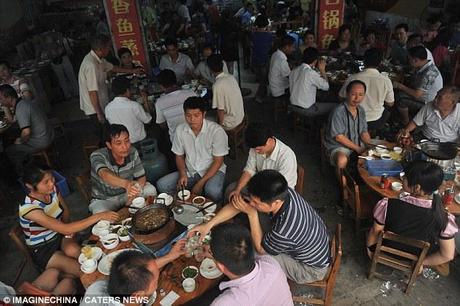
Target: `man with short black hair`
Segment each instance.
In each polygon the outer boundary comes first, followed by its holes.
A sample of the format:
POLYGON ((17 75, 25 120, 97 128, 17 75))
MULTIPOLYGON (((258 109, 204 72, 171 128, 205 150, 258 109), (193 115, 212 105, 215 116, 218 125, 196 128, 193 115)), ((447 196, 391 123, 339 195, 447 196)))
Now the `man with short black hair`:
POLYGON ((409 49, 409 64, 417 71, 410 81, 410 85, 408 86, 398 82, 393 82, 393 87, 399 90, 396 99, 399 112, 402 118, 402 123, 406 126, 409 122, 409 110, 419 111, 426 103, 433 101, 436 96, 438 91, 443 87, 443 79, 441 74, 435 64, 427 60, 427 53, 425 47, 421 46, 417 46, 409 49))
POLYGON ((369 130, 378 130, 383 128, 391 113, 383 106, 392 107, 394 103, 394 93, 392 83, 388 76, 381 74, 378 70, 382 60, 383 54, 378 48, 372 48, 365 51, 364 56, 364 63, 365 69, 361 72, 352 75, 346 80, 339 93, 340 98, 346 98, 346 89, 349 83, 354 80, 359 80, 364 82, 367 88, 365 96, 361 104, 366 114, 366 118, 369 130))
POLYGON ((178 83, 181 84, 185 81, 193 77, 194 67, 193 63, 189 56, 185 54, 178 51, 177 43, 175 39, 167 38, 164 44, 165 45, 167 54, 165 54, 161 57, 159 67, 161 70, 168 69, 172 70, 175 72, 178 83))
POLYGON ((254 175, 247 185, 248 195, 235 195, 229 204, 223 207, 214 218, 207 223, 196 226, 190 231, 189 235, 193 235, 197 232, 203 237, 215 226, 232 218, 241 212, 245 213, 248 217, 254 246, 257 252, 262 255, 268 253, 278 262, 288 278, 298 283, 313 282, 323 279, 329 270, 330 256, 329 239, 326 226, 314 209, 294 190, 288 187, 288 183, 282 174, 275 170, 263 170, 254 175), (272 227, 270 231, 263 233, 259 217, 259 212, 270 214, 272 218, 272 227))
POLYGON ((234 76, 227 73, 223 72, 223 60, 221 55, 216 54, 210 56, 207 61, 209 67, 216 80, 212 88, 213 96, 212 107, 217 109, 217 122, 226 130, 231 130, 237 127, 243 121, 244 115, 244 107, 242 93, 234 76))
POLYGON ((185 101, 183 106, 184 110, 186 123, 179 124, 176 129, 172 146, 172 151, 176 156, 176 164, 178 171, 168 174, 157 181, 158 190, 162 192, 175 193, 178 187, 183 187, 191 190, 192 194, 199 195, 203 194, 218 204, 223 198, 223 186, 225 178, 226 165, 224 163, 224 158, 228 153, 228 139, 227 135, 222 127, 216 123, 205 119, 207 106, 203 98, 197 97, 190 97, 185 101))
POLYGON ((303 53, 303 57, 302 64, 293 70, 291 72, 289 76, 290 92, 290 104, 289 109, 304 116, 315 116, 324 115, 330 112, 336 105, 336 103, 316 103, 316 93, 318 89, 326 91, 329 90, 329 84, 325 69, 326 65, 326 60, 319 58, 319 51, 315 48, 306 48, 303 53), (318 67, 319 73, 314 69, 318 67))
MULTIPOLYGON (((215 83, 216 79, 214 75, 212 73, 207 62, 207 60, 213 53, 212 45, 208 44, 207 44, 203 46, 202 51, 202 60, 199 62, 194 71, 195 76, 200 80, 200 82, 205 84, 206 85, 211 85, 215 83)), ((223 60, 223 72, 228 73, 228 70, 225 62, 223 60)))
POLYGON ((195 97, 196 93, 190 89, 180 89, 177 85, 177 80, 174 71, 169 69, 163 69, 158 76, 158 80, 160 87, 164 92, 164 94, 158 98, 155 104, 156 114, 156 123, 159 124, 162 129, 168 130, 171 143, 173 142, 175 131, 177 126, 185 122, 183 104, 186 99, 190 97, 195 97))
POLYGON ((117 255, 111 265, 110 272, 108 280, 100 280, 93 283, 88 287, 82 300, 79 306, 92 306, 96 305, 105 306, 138 305, 150 305, 152 297, 157 289, 160 271, 164 266, 178 258, 184 253, 185 240, 181 240, 175 243, 175 244, 167 255, 155 259, 148 255, 136 250, 127 250, 117 255), (120 303, 112 302, 104 298, 105 302, 96 303, 91 299, 98 298, 103 298, 108 296, 120 299, 120 303), (123 299, 127 299, 132 302, 123 304, 123 299))
POLYGON ((272 55, 270 60, 269 73, 269 86, 271 94, 274 98, 278 98, 285 97, 286 91, 289 87, 289 80, 288 78, 291 71, 288 62, 288 56, 294 52, 295 46, 294 44, 295 40, 290 36, 287 35, 282 38, 279 48, 272 55))
POLYGON ((277 261, 266 255, 258 256, 254 254, 253 244, 250 233, 244 226, 227 223, 217 225, 212 232, 212 239, 210 245, 212 256, 216 263, 218 269, 231 280, 220 283, 219 288, 223 292, 213 301, 212 306, 229 305, 274 306, 284 306, 293 305, 292 297, 286 277, 277 261))
POLYGON ((364 110, 360 105, 364 99, 367 88, 365 83, 359 80, 353 80, 346 86, 347 100, 335 108, 331 113, 329 117, 325 135, 325 140, 324 144, 326 148, 327 154, 330 158, 330 163, 337 168, 337 177, 340 178, 340 169, 344 169, 347 165, 351 154, 360 154, 366 150, 366 145, 371 143, 371 139, 367 127, 366 115, 364 110))
POLYGON ((15 140, 14 144, 10 146, 6 149, 6 153, 9 159, 13 162, 17 176, 22 176, 24 162, 30 157, 30 155, 46 148, 50 145, 54 137, 54 132, 42 108, 32 100, 24 100, 19 98, 15 89, 9 85, 5 84, 0 86, 0 105, 6 108, 15 110, 16 119, 20 129, 20 136, 15 140))
POLYGON ((409 28, 407 24, 402 23, 395 26, 394 35, 397 39, 391 43, 389 50, 389 57, 394 64, 399 65, 406 65, 408 60, 407 46, 406 46, 408 38, 408 34, 409 28))
POLYGON ((106 148, 102 148, 95 151, 90 155, 91 171, 92 199, 89 206, 90 212, 94 214, 99 212, 108 211, 116 211, 127 205, 131 205, 132 199, 138 196, 156 196, 156 190, 154 186, 147 182, 144 168, 137 151, 131 144, 129 136, 129 132, 125 126, 117 124, 112 124, 107 127, 106 134, 106 148))
POLYGON ((294 189, 297 182, 297 162, 295 152, 280 140, 274 136, 273 132, 267 125, 259 123, 251 123, 246 130, 245 135, 245 140, 247 147, 249 147, 249 153, 245 168, 237 183, 230 184, 227 188, 228 199, 239 194, 244 190, 251 177, 262 170, 271 169, 279 171, 286 179, 289 187, 294 189))
POLYGON ((128 129, 130 137, 130 142, 135 146, 140 146, 140 142, 146 138, 146 134, 144 124, 149 123, 152 119, 148 103, 147 94, 142 91, 141 94, 143 106, 135 101, 130 100, 131 95, 130 86, 131 88, 130 80, 122 75, 112 80, 112 92, 116 97, 106 106, 105 110, 106 118, 110 124, 119 124, 123 125, 128 129))
MULTIPOLYGON (((141 68, 131 69, 127 69, 115 66, 108 62, 104 59, 109 53, 111 49, 111 41, 110 37, 103 35, 97 35, 91 39, 91 50, 84 58, 80 66, 78 77, 79 86, 80 106, 85 115, 92 117, 96 121, 103 123, 105 122, 104 110, 109 101, 108 90, 106 83, 108 70, 117 73, 141 74, 141 68)), ((102 128, 100 128, 99 133, 102 133, 102 128)))
POLYGON ((435 63, 434 60, 432 53, 429 49, 424 46, 423 41, 423 36, 419 33, 414 33, 410 35, 407 40, 407 49, 409 49, 416 46, 423 46, 427 52, 427 60, 430 61, 432 62, 430 63, 435 63))

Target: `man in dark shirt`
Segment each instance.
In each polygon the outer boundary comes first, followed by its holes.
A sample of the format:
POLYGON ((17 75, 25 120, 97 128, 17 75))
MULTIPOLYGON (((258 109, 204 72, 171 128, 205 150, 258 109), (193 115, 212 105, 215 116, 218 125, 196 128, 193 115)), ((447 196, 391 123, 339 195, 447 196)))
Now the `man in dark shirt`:
POLYGON ((289 188, 286 180, 282 174, 275 170, 263 170, 252 177, 247 186, 248 195, 235 195, 229 203, 211 220, 207 223, 194 227, 189 235, 198 231, 202 238, 215 226, 232 218, 241 212, 245 213, 249 220, 254 247, 259 254, 268 254, 278 261, 288 278, 298 283, 313 282, 323 279, 327 273, 330 262, 330 256, 329 239, 326 226, 314 209, 304 200, 300 194, 289 188), (259 218, 259 213, 271 214, 272 228, 268 232, 263 233, 259 218))
POLYGON ((15 114, 17 122, 21 131, 20 137, 15 140, 14 144, 10 146, 5 150, 8 157, 13 163, 17 174, 21 177, 23 170, 23 162, 32 154, 48 147, 52 142, 54 135, 52 128, 48 122, 45 114, 39 104, 31 100, 23 100, 19 98, 14 88, 9 85, 5 84, 0 86, 0 103, 5 107, 15 109, 15 114))

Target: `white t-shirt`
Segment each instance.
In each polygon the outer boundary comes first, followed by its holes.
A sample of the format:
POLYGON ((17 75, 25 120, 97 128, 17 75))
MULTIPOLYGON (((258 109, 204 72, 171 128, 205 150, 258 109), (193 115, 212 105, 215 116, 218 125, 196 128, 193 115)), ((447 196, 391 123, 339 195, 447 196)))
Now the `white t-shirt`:
POLYGON ((278 97, 284 94, 286 89, 289 88, 289 82, 288 78, 291 71, 289 65, 287 61, 287 56, 279 49, 273 53, 270 60, 269 75, 269 86, 271 93, 273 97, 278 97))
POLYGON ((155 104, 156 114, 156 123, 159 124, 166 122, 167 124, 171 142, 172 144, 175 132, 177 126, 182 123, 185 123, 185 119, 184 115, 183 104, 187 98, 196 96, 195 92, 191 90, 177 90, 161 96, 157 100, 155 104))
POLYGON ((265 154, 258 154, 253 147, 249 151, 249 155, 244 170, 253 175, 263 170, 269 169, 276 170, 282 174, 287 181, 290 188, 295 188, 297 181, 297 163, 296 156, 292 149, 276 138, 276 144, 274 149, 270 156, 266 156, 265 154))
MULTIPOLYGON (((190 177, 198 172, 200 176, 204 175, 212 164, 214 156, 224 156, 228 154, 228 138, 226 133, 222 127, 216 123, 204 119, 200 133, 196 137, 195 135, 187 123, 183 123, 176 127, 174 140, 172 144, 172 152, 175 154, 180 156, 185 155, 185 159, 187 171, 187 176, 190 177)), ((226 169, 226 165, 223 163, 219 170, 225 174, 226 169)))
POLYGON ((320 74, 313 69, 307 64, 304 63, 291 71, 289 78, 290 90, 290 98, 291 104, 307 109, 311 107, 316 101, 316 95, 317 89, 325 90, 329 90, 329 85, 328 81, 320 76, 320 74))
POLYGON ((103 112, 109 101, 107 83, 106 84, 107 76, 107 72, 113 69, 113 65, 105 60, 104 58, 100 59, 92 49, 84 58, 81 64, 78 76, 79 87, 80 105, 81 110, 87 115, 91 115, 96 113, 90 99, 89 91, 97 91, 100 107, 103 112))
POLYGON ((169 69, 175 72, 176 77, 179 84, 184 82, 185 76, 188 68, 189 72, 194 72, 194 66, 192 61, 188 55, 179 52, 178 57, 175 63, 172 62, 171 57, 167 54, 165 54, 161 57, 159 66, 160 70, 169 69))
POLYGON ((216 76, 216 81, 213 86, 213 98, 212 107, 225 112, 224 118, 222 124, 225 130, 230 130, 238 126, 243 121, 244 115, 244 108, 242 94, 237 82, 233 75, 232 75, 223 72, 216 76))
POLYGON ((125 97, 116 97, 105 107, 105 113, 106 117, 110 124, 122 124, 128 129, 131 143, 135 143, 140 141, 144 139, 146 135, 144 124, 149 123, 152 118, 150 114, 145 111, 142 105, 125 97))
POLYGON ((366 68, 361 72, 351 75, 344 83, 339 93, 339 97, 346 98, 346 88, 349 83, 354 80, 358 80, 363 81, 366 85, 366 91, 364 99, 360 105, 364 108, 368 122, 376 121, 381 117, 384 110, 384 102, 390 103, 390 104, 394 102, 394 94, 392 82, 388 77, 381 74, 377 69, 371 68, 366 68))

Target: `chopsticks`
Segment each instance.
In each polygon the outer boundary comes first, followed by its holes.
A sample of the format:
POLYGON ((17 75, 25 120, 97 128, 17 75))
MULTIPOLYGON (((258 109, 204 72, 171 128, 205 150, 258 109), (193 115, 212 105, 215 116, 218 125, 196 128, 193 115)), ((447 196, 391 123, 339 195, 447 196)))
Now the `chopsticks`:
POLYGON ((216 203, 211 202, 211 203, 205 206, 197 211, 195 212, 198 213, 199 213, 210 207, 214 205, 216 203))

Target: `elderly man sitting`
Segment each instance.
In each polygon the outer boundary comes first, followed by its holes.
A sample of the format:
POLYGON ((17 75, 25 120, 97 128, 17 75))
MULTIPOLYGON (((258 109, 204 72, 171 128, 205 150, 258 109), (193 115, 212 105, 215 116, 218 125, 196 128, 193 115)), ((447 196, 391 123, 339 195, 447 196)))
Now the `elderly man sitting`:
POLYGON ((413 131, 418 127, 422 127, 421 130, 424 138, 433 139, 438 139, 442 142, 460 142, 460 107, 458 103, 460 96, 460 90, 454 86, 448 86, 439 91, 434 101, 427 104, 421 109, 410 123, 401 131, 401 135, 407 135, 413 131))

